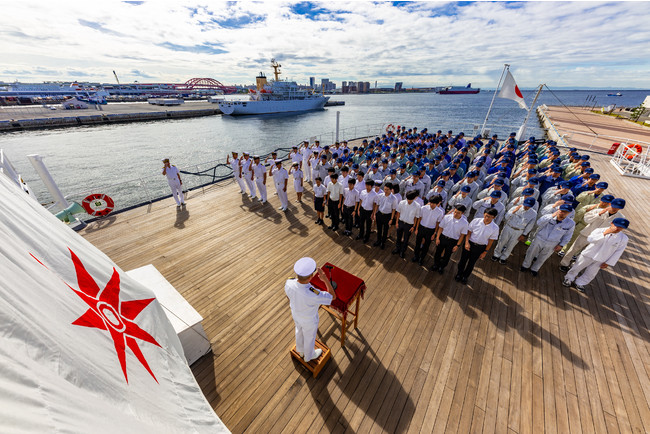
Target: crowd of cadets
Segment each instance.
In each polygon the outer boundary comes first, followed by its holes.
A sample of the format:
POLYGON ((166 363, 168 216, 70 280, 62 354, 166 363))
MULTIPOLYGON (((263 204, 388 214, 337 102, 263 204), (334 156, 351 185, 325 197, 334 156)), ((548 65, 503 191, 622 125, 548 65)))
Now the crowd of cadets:
MULTIPOLYGON (((390 227, 395 228, 395 247, 391 252, 404 258, 410 241, 414 238, 414 254, 411 260, 423 266, 431 245, 435 243, 431 269, 443 273, 455 251, 462 250, 455 279, 466 284, 477 260, 485 258, 495 244, 491 259, 505 265, 516 244, 524 242, 529 246, 520 270, 536 276, 544 263, 555 251, 563 257, 560 268, 567 274, 563 282, 564 286, 574 286, 582 292, 599 270, 614 265, 627 245, 627 236, 621 232, 630 224, 620 211, 625 205, 625 200, 606 193, 608 186, 590 166, 589 155, 581 154, 574 147, 562 154, 553 141, 537 142, 533 136, 523 142, 516 141, 514 133, 501 143, 496 135, 485 141, 478 136, 468 140, 464 135, 398 127, 384 135, 349 149, 347 142, 321 147, 318 142, 294 147, 289 156, 291 168, 288 173, 274 154, 269 175, 274 178, 283 211, 287 209, 286 187, 289 177, 293 177, 297 200, 301 202, 304 182, 312 184, 318 224, 322 225, 326 207, 331 229, 352 237, 354 228, 358 228, 357 240, 369 243, 373 224, 377 227, 374 246, 384 250, 390 227)), ((234 169, 246 179, 239 185, 244 193, 246 185, 254 187, 258 174, 241 168, 234 169)))

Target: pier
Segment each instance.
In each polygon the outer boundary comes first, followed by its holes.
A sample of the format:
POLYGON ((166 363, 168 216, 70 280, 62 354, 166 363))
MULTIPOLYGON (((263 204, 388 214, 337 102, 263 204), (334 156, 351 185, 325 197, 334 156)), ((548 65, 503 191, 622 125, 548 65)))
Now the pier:
POLYGON ((111 103, 103 105, 91 105, 86 109, 65 110, 59 106, 54 110, 50 108, 41 106, 6 106, 0 107, 0 132, 17 131, 22 130, 94 125, 185 118, 217 115, 222 114, 217 105, 204 101, 187 101, 186 104, 175 106, 166 106, 162 107, 144 102, 130 103, 111 103))

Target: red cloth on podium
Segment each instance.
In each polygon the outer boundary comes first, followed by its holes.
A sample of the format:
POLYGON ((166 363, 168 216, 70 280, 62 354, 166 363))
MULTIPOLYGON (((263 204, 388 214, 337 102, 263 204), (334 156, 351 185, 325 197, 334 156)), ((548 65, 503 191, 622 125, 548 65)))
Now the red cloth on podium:
MULTIPOLYGON (((332 302, 331 307, 341 313, 344 318, 347 318, 348 306, 359 291, 362 299, 366 288, 363 280, 344 270, 329 263, 327 263, 321 268, 329 279, 331 273, 331 280, 335 281, 338 285, 335 291, 337 298, 332 302), (326 268, 328 266, 332 266, 332 269, 326 268)), ((309 281, 312 285, 322 291, 326 291, 326 287, 317 274, 309 281)))

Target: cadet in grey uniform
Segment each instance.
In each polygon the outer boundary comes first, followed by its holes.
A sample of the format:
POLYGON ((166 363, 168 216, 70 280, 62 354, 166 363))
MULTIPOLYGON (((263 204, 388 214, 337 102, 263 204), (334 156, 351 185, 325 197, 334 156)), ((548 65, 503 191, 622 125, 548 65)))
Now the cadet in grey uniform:
POLYGON ((548 214, 543 216, 537 221, 538 231, 534 239, 528 249, 520 271, 524 272, 530 270, 533 276, 537 276, 539 270, 543 264, 554 252, 560 251, 563 246, 570 240, 575 224, 573 220, 567 217, 572 211, 572 207, 567 204, 563 204, 552 214, 548 214))
POLYGON ((285 284, 285 293, 289 299, 291 312, 295 325, 296 351, 306 361, 317 359, 322 354, 322 350, 314 348, 318 328, 319 318, 318 311, 321 305, 330 305, 336 299, 336 295, 329 280, 321 269, 317 269, 316 262, 311 258, 305 257, 298 260, 293 267, 298 279, 288 279, 285 284), (328 292, 322 292, 315 288, 309 283, 311 278, 318 271, 319 278, 326 286, 328 292))
POLYGON ((537 203, 534 198, 530 197, 524 200, 522 205, 517 205, 509 210, 505 217, 505 223, 493 255, 491 260, 500 262, 500 264, 505 264, 513 249, 519 241, 525 241, 530 231, 534 226, 537 215, 537 213, 534 207, 537 203))

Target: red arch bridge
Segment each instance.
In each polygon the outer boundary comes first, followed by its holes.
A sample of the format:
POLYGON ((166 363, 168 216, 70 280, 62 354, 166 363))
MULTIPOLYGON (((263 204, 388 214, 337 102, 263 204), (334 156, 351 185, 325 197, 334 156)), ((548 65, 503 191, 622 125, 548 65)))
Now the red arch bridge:
POLYGON ((226 94, 231 94, 236 92, 237 88, 234 86, 227 86, 223 84, 217 80, 210 78, 192 78, 183 84, 179 84, 175 85, 175 89, 181 91, 195 92, 198 91, 220 91, 226 94))

